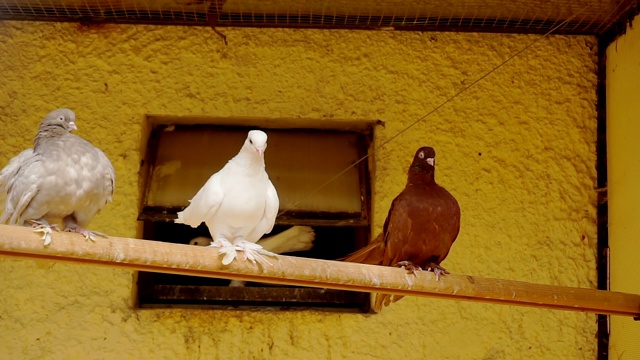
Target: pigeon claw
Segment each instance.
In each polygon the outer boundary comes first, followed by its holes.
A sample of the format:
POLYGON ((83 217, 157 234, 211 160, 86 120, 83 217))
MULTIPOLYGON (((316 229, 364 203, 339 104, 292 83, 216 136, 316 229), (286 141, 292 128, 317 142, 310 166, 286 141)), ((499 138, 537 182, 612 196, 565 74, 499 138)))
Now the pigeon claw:
POLYGON ((37 233, 42 233, 43 235, 41 239, 44 240, 44 247, 50 244, 52 240, 52 234, 54 230, 59 232, 60 230, 59 226, 54 224, 50 224, 46 221, 42 221, 30 220, 34 229, 33 231, 37 233))
POLYGON ((253 264, 258 263, 262 265, 272 265, 266 258, 265 256, 270 256, 275 257, 278 255, 274 253, 266 250, 261 246, 255 243, 243 240, 241 240, 236 243, 236 250, 243 252, 245 261, 250 260, 253 264))
POLYGON ((78 233, 84 236, 85 240, 97 241, 96 240, 96 236, 101 236, 99 237, 107 238, 108 236, 100 232, 95 231, 91 231, 77 227, 72 227, 74 228, 69 228, 65 229, 65 231, 78 233))
POLYGON ((422 271, 422 269, 420 266, 416 265, 409 261, 401 261, 397 263, 396 262, 395 266, 407 270, 409 274, 411 274, 415 276, 417 271, 422 271))
POLYGON ((436 281, 438 281, 440 277, 450 273, 449 272, 438 264, 430 263, 427 268, 427 272, 428 271, 434 272, 436 281))
POLYGON ((266 256, 272 256, 276 258, 277 254, 266 250, 261 246, 255 243, 243 240, 236 241, 235 244, 231 244, 227 239, 216 239, 210 246, 219 248, 219 255, 223 256, 222 263, 224 266, 229 264, 238 257, 238 251, 243 253, 241 260, 246 261, 250 261, 255 264, 256 263, 263 265, 272 265, 266 258, 266 256))
POLYGON ((237 256, 236 248, 233 246, 225 246, 220 248, 219 253, 221 255, 223 255, 222 264, 225 265, 229 265, 237 256))
POLYGON ((47 227, 51 229, 59 232, 61 231, 60 227, 56 224, 50 224, 45 220, 30 220, 31 223, 34 228, 47 227))
POLYGON ((209 246, 219 248, 219 255, 223 256, 222 263, 223 265, 227 265, 231 263, 237 256, 236 250, 235 246, 225 239, 220 238, 213 241, 209 246))
POLYGON ((44 246, 46 246, 50 244, 52 240, 52 235, 51 237, 52 232, 53 232, 51 227, 49 226, 42 225, 34 227, 34 232, 38 233, 42 233, 43 235, 41 239, 44 240, 44 246))
POLYGON ((223 238, 221 238, 213 240, 209 246, 218 248, 233 247, 233 245, 228 240, 223 238))

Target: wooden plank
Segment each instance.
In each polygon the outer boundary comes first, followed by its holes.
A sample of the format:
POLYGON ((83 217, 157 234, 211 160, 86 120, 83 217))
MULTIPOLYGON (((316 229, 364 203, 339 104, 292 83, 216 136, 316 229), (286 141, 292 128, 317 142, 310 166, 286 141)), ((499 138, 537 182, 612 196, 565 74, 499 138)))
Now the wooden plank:
POLYGON ((272 265, 263 267, 248 262, 236 261, 226 267, 222 265, 216 249, 210 248, 118 237, 100 238, 95 242, 84 240, 81 235, 68 233, 54 233, 52 244, 44 248, 39 236, 26 227, 0 225, 0 255, 25 258, 43 259, 175 274, 232 279, 270 283, 367 292, 381 292, 398 295, 432 297, 552 309, 638 317, 640 313, 640 295, 589 289, 535 284, 516 281, 452 274, 435 281, 433 273, 421 272, 414 276, 401 269, 342 262, 281 256, 270 258, 272 265))
POLYGON ((294 309, 312 308, 316 310, 329 309, 333 311, 352 312, 358 312, 362 313, 368 311, 368 305, 362 305, 369 300, 369 294, 358 292, 347 292, 340 290, 300 287, 261 286, 257 287, 197 286, 171 285, 156 285, 151 288, 152 294, 142 294, 141 298, 152 295, 153 299, 146 299, 140 302, 140 307, 179 307, 183 305, 187 307, 239 308, 256 310, 266 307, 282 309, 294 309))
MULTIPOLYGON (((285 210, 283 214, 279 215, 276 220, 276 225, 324 226, 369 226, 368 218, 362 216, 362 212, 338 212, 316 211, 285 210)), ((157 206, 145 206, 139 215, 137 219, 141 221, 166 222, 173 222, 177 217, 176 213, 185 209, 185 206, 171 206, 167 207, 157 206)))

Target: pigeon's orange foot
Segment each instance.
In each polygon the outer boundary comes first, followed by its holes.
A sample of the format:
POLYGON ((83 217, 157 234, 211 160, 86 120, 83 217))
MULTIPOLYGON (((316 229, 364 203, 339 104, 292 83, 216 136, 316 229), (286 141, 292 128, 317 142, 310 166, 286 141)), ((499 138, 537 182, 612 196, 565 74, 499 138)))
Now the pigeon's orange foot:
POLYGON ((416 275, 416 271, 422 271, 422 269, 420 266, 416 265, 409 261, 401 261, 397 263, 396 262, 395 266, 407 270, 410 274, 415 275, 416 275))
POLYGON ((55 224, 49 224, 44 218, 39 220, 30 220, 34 229, 34 233, 35 232, 44 234, 41 239, 44 240, 44 247, 50 244, 52 240, 52 236, 51 235, 54 230, 59 232, 60 230, 59 226, 55 224))
POLYGON ((81 234, 85 237, 86 240, 89 240, 96 241, 96 236, 101 236, 99 237, 107 238, 108 236, 102 233, 95 231, 91 231, 77 227, 69 227, 71 228, 66 228, 65 231, 69 232, 73 232, 81 234))
POLYGON ((430 263, 427 268, 427 271, 432 271, 435 275, 436 281, 438 281, 440 277, 450 273, 449 272, 438 264, 430 263))

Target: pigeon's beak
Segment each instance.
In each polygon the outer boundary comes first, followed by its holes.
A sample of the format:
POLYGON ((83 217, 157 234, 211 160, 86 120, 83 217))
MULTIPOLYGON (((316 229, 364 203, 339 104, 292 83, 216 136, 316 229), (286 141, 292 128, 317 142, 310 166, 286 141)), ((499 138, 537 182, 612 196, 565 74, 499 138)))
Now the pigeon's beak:
POLYGON ((256 150, 258 154, 258 155, 262 157, 264 154, 264 149, 256 148, 256 150))
POLYGON ((434 158, 427 158, 426 161, 429 165, 434 166, 435 160, 434 158))
POLYGON ((70 123, 69 121, 69 125, 70 131, 73 130, 77 130, 77 126, 76 126, 75 122, 71 121, 70 123))

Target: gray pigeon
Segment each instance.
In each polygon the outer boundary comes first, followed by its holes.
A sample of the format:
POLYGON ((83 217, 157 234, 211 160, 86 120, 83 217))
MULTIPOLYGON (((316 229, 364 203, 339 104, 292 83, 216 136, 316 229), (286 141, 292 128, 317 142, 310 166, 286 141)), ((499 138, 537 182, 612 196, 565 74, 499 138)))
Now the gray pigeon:
POLYGON ((93 232, 83 229, 107 202, 111 202, 115 184, 115 171, 110 161, 102 151, 83 139, 69 132, 76 129, 74 112, 68 109, 57 109, 48 114, 41 123, 34 142, 34 148, 25 150, 11 160, 0 173, 0 199, 6 196, 0 223, 24 225, 33 225, 37 232, 42 232, 45 246, 51 242, 52 229, 60 230, 57 225, 50 225, 49 221, 60 218, 63 222, 64 230, 82 234, 88 239, 95 240, 95 235, 103 235, 97 232, 93 232))
POLYGON ((251 130, 239 153, 233 158, 218 172, 212 175, 204 185, 190 201, 190 205, 177 215, 176 223, 186 224, 194 228, 205 222, 214 241, 211 246, 220 247, 220 254, 224 255, 222 263, 226 265, 232 262, 237 256, 236 250, 244 252, 244 259, 263 264, 269 263, 263 255, 276 256, 255 243, 266 233, 270 233, 273 228, 279 207, 279 199, 276 191, 265 170, 264 153, 267 146, 267 134, 258 130, 251 130))
MULTIPOLYGON (((261 239, 256 243, 264 248, 264 250, 279 254, 310 250, 313 246, 313 242, 315 238, 315 234, 312 228, 307 226, 292 226, 292 227, 276 235, 261 239)), ((195 238, 190 241, 189 245, 206 246, 210 246, 212 242, 211 238, 204 237, 200 236, 195 238)), ((229 286, 244 286, 246 281, 232 280, 229 286)))

